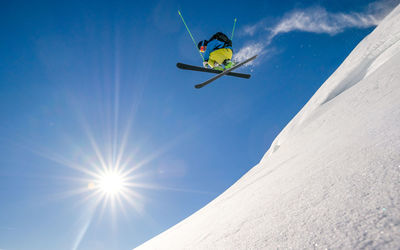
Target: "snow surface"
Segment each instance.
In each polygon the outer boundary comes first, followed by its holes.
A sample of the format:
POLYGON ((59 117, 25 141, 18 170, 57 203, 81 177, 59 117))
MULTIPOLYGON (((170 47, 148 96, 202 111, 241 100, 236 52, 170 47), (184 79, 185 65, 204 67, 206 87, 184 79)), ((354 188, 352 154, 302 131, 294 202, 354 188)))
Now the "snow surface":
POLYGON ((262 160, 231 187, 214 200, 191 216, 142 245, 137 249, 400 249, 400 4, 380 23, 378 27, 359 44, 342 64, 276 138, 262 160))

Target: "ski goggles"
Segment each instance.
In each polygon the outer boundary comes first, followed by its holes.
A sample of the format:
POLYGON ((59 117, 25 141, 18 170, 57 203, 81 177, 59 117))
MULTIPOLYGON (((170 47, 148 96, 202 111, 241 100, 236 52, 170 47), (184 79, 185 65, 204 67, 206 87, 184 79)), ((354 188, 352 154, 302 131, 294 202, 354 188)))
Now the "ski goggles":
POLYGON ((200 52, 205 52, 206 48, 206 46, 201 46, 200 48, 200 52))

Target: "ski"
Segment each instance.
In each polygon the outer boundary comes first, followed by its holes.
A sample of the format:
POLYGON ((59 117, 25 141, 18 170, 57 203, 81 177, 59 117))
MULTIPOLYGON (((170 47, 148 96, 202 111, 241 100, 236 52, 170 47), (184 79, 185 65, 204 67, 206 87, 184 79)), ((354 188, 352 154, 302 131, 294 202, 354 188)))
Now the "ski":
POLYGON ((230 73, 234 70, 247 63, 253 60, 258 56, 256 55, 234 66, 233 67, 222 72, 217 75, 202 83, 195 85, 195 88, 199 89, 219 78, 230 73))
MULTIPOLYGON (((201 67, 185 64, 181 63, 177 63, 176 66, 181 69, 186 70, 190 70, 195 71, 212 73, 219 74, 223 71, 201 67)), ((246 74, 233 72, 230 72, 226 75, 248 79, 252 76, 250 74, 246 74)))

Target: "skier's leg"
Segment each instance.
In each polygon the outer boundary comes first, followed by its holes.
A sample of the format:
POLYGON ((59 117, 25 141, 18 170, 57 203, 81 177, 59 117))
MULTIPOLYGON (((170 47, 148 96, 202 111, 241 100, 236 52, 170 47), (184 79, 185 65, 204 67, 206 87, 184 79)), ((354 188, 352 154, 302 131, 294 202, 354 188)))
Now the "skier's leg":
POLYGON ((217 51, 213 51, 215 52, 211 52, 210 55, 208 63, 209 63, 210 67, 216 70, 220 70, 222 71, 223 69, 219 64, 217 60, 218 60, 218 53, 214 53, 217 51))
POLYGON ((223 65, 226 60, 231 60, 232 56, 232 51, 231 49, 224 48, 220 49, 219 49, 210 53, 210 60, 211 58, 214 62, 215 65, 215 62, 219 64, 219 65, 223 65))
POLYGON ((223 61, 227 58, 224 57, 226 57, 224 49, 219 49, 217 50, 216 50, 210 53, 210 59, 212 59, 212 60, 220 65, 222 65, 223 61))
POLYGON ((233 55, 233 53, 231 49, 225 49, 224 53, 226 58, 223 63, 225 69, 228 69, 234 66, 234 64, 231 60, 233 55))
POLYGON ((224 55, 222 49, 218 49, 210 53, 210 59, 213 60, 213 69, 219 70, 222 71, 225 69, 222 66, 223 61, 224 57, 224 55))
POLYGON ((212 68, 214 68, 215 62, 215 60, 213 60, 212 56, 211 58, 211 54, 208 61, 209 66, 212 68))
POLYGON ((231 60, 233 55, 233 53, 231 49, 225 48, 224 51, 225 56, 225 60, 231 60))

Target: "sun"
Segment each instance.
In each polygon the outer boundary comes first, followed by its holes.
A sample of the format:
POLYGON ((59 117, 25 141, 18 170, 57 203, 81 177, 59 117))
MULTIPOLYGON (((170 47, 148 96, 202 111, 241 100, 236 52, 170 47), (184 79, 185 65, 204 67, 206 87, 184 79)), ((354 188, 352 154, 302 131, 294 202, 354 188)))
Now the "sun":
POLYGON ((123 189, 125 183, 123 178, 120 174, 110 172, 112 173, 107 173, 103 175, 99 178, 99 187, 103 192, 107 194, 114 195, 120 193, 123 189))
POLYGON ((111 196, 115 196, 123 194, 127 185, 127 180, 125 179, 123 174, 119 173, 116 171, 106 171, 98 175, 97 180, 96 180, 94 185, 97 189, 99 191, 105 195, 111 196))
POLYGON ((134 167, 128 168, 125 165, 121 166, 116 164, 109 166, 102 166, 93 171, 86 172, 92 177, 89 179, 85 179, 86 185, 85 189, 88 193, 86 200, 93 200, 97 206, 101 206, 102 214, 108 206, 111 210, 113 213, 117 207, 121 208, 125 214, 124 203, 127 203, 135 208, 138 212, 142 212, 142 203, 143 197, 137 189, 145 186, 140 181, 139 177, 133 173, 135 169, 134 167))

